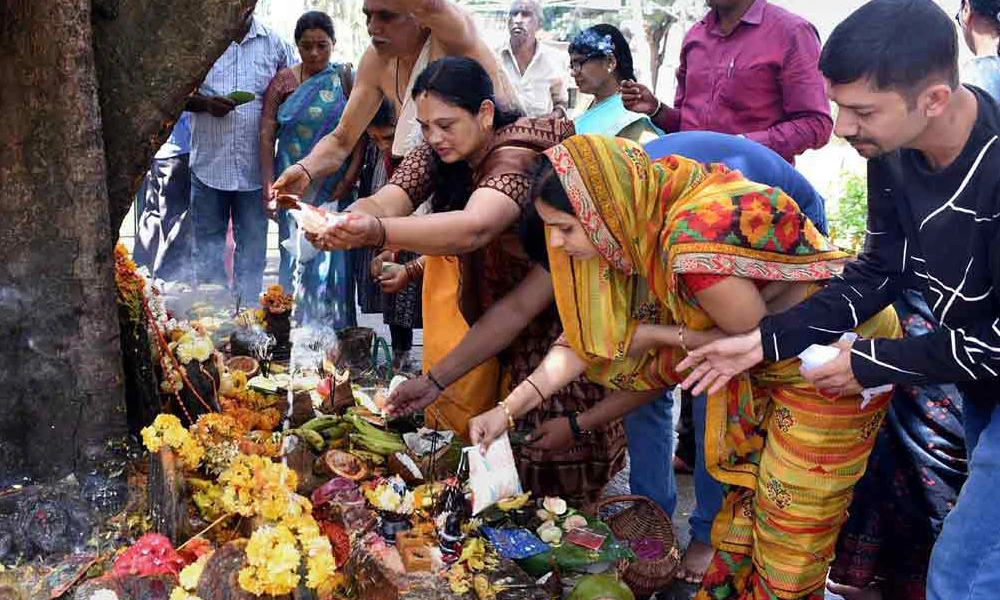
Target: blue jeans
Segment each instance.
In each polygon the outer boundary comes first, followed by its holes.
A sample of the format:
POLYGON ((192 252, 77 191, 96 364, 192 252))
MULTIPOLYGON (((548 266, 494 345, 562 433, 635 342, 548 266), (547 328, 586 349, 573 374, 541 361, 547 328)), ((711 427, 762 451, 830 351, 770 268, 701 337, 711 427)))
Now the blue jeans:
POLYGON ((234 268, 234 291, 241 296, 243 306, 254 305, 260 293, 266 262, 266 243, 268 220, 263 207, 262 190, 240 191, 230 191, 218 190, 203 183, 192 172, 191 181, 191 207, 194 230, 194 257, 196 278, 199 283, 226 283, 226 273, 224 263, 226 236, 230 218, 232 218, 235 245, 234 268))
POLYGON ((927 600, 984 600, 997 598, 1000 585, 1000 529, 1000 502, 996 502, 1000 494, 1000 407, 981 407, 968 400, 963 407, 967 436, 967 450, 970 457, 968 478, 961 491, 955 506, 945 519, 942 531, 932 551, 927 584, 927 600))
MULTIPOLYGON (((657 502, 669 515, 673 515, 677 501, 677 486, 672 466, 674 437, 673 426, 673 394, 669 391, 653 402, 638 408, 623 417, 628 441, 630 465, 630 488, 633 494, 643 495, 657 502)), ((707 399, 704 394, 693 399, 695 432, 697 452, 694 479, 696 505, 690 519, 691 539, 710 544, 712 523, 722 505, 723 493, 722 485, 711 477, 705 466, 704 447, 705 419, 707 399)))
POLYGON ((672 516, 676 507, 677 499, 677 489, 672 464, 674 438, 673 423, 673 393, 668 390, 655 401, 635 409, 625 415, 623 419, 627 438, 630 466, 630 477, 629 481, 631 493, 648 497, 659 505, 668 515, 672 516))

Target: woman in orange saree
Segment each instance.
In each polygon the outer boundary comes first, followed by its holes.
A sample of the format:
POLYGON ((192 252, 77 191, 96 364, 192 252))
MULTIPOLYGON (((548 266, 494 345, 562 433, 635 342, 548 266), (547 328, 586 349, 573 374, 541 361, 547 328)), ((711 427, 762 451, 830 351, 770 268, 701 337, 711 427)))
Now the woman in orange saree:
MULTIPOLYGON (((585 371, 588 378, 613 389, 644 390, 672 387, 681 379, 674 367, 689 350, 728 332, 751 330, 765 314, 789 309, 839 273, 846 256, 825 239, 785 193, 750 181, 720 165, 703 165, 675 155, 652 162, 638 146, 626 140, 576 135, 547 151, 536 184, 535 205, 546 226, 546 246, 564 335, 535 372, 497 407, 471 422, 472 440, 485 445, 566 379, 585 371)), ((887 393, 865 402, 860 396, 825 398, 799 375, 799 360, 790 360, 745 373, 709 399, 706 433, 706 458, 711 474, 728 486, 725 503, 712 528, 716 554, 699 591, 698 599, 821 599, 828 565, 856 482, 862 474, 888 401, 887 393)), ((858 328, 858 335, 888 337, 900 334, 895 314, 888 310, 858 328)), ((580 436, 593 424, 577 422, 572 430, 580 436)))

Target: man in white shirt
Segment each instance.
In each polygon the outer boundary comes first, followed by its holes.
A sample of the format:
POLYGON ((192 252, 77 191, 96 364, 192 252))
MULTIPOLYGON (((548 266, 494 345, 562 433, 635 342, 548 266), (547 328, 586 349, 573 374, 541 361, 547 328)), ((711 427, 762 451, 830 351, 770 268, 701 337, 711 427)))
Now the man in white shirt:
POLYGON ((501 65, 517 92, 520 101, 527 115, 531 117, 566 117, 566 109, 568 102, 568 78, 567 57, 537 41, 536 34, 541 24, 541 6, 536 0, 514 0, 509 12, 508 27, 510 34, 509 41, 498 52, 501 65))

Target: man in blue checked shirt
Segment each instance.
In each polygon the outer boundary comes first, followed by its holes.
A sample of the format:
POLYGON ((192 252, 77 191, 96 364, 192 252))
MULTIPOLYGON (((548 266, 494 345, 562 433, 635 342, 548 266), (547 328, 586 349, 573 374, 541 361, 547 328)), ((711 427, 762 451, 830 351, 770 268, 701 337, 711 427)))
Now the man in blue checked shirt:
POLYGON ((296 50, 250 13, 240 42, 232 42, 208 73, 198 92, 189 99, 186 107, 191 113, 191 207, 194 230, 194 265, 198 283, 226 283, 224 256, 227 230, 231 218, 236 247, 234 266, 234 293, 245 299, 255 299, 260 294, 266 259, 266 238, 268 222, 263 203, 263 189, 259 168, 259 122, 264 91, 277 71, 299 62, 296 50), (227 96, 236 91, 251 92, 254 97, 248 102, 239 104, 227 96))

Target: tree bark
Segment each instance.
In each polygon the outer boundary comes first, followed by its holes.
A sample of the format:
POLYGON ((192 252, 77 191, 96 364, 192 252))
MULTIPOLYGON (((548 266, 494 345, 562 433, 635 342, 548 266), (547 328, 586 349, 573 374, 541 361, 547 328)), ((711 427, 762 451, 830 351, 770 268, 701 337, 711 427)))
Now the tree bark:
POLYGON ((241 28, 256 0, 179 0, 164 3, 151 0, 94 0, 92 12, 91 0, 7 0, 0 5, 0 115, 0 256, 0 425, 0 487, 25 480, 52 481, 75 472, 87 498, 115 503, 121 456, 126 427, 112 252, 120 224, 153 153, 166 138, 188 95, 241 28))
POLYGON ((108 170, 108 190, 110 198, 110 222, 116 232, 127 213, 154 153, 168 137, 188 95, 196 89, 215 61, 234 39, 242 35, 242 25, 256 4, 255 0, 95 0, 94 21, 94 41, 108 170))
POLYGON ((89 0, 12 0, 0 7, 0 33, 5 41, 0 50, 0 138, 6 146, 0 156, 0 339, 0 436, 0 484, 24 477, 50 481, 74 471, 91 494, 103 495, 107 491, 100 476, 118 463, 115 448, 125 431, 112 252, 114 236, 109 219, 105 161, 91 33, 89 0))

